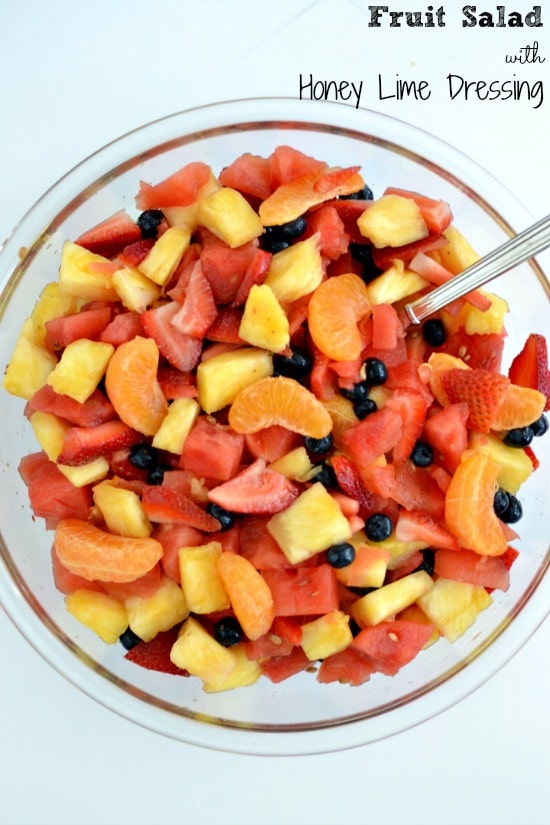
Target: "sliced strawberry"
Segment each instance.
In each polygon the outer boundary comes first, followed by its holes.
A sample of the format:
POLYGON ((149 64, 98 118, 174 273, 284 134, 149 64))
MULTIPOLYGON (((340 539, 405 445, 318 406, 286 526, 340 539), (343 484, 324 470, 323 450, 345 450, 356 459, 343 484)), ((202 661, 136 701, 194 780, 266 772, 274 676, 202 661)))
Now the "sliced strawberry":
POLYGON ((98 340, 111 344, 116 347, 125 342, 132 339, 142 332, 140 317, 136 312, 121 312, 114 317, 101 333, 98 340))
POLYGON ((86 463, 99 457, 108 455, 118 450, 139 443, 143 440, 143 435, 119 420, 114 420, 92 427, 72 427, 67 430, 64 436, 62 450, 57 459, 58 463, 72 466, 76 466, 86 463))
POLYGON ((288 507, 299 494, 299 488, 280 473, 266 468, 266 462, 262 459, 258 459, 231 479, 209 491, 209 499, 228 511, 242 513, 276 513, 288 507))
POLYGON ((424 560, 421 550, 417 550, 412 552, 408 555, 398 561, 392 569, 387 571, 383 584, 387 584, 396 581, 417 570, 424 560))
POLYGON ((123 248, 116 258, 117 263, 121 266, 132 267, 137 267, 149 253, 155 242, 156 238, 141 238, 123 248))
POLYGON ((163 523, 184 524, 206 532, 214 532, 219 530, 220 524, 218 520, 209 514, 199 505, 176 490, 168 487, 145 485, 142 494, 142 504, 146 515, 153 523, 163 523))
POLYGON ((202 339, 217 316, 217 308, 209 283, 202 270, 200 260, 192 267, 183 302, 171 319, 171 323, 184 335, 202 339))
POLYGON ((191 243, 184 252, 182 257, 165 290, 166 295, 181 304, 185 298, 191 274, 201 254, 201 246, 197 243, 191 243))
POLYGON ((318 210, 314 210, 308 215, 306 232, 301 237, 305 239, 317 234, 319 238, 319 248, 321 256, 335 262, 348 251, 350 236, 345 230, 344 224, 335 206, 321 206, 318 210))
POLYGON ((114 420, 117 416, 113 406, 104 394, 97 388, 83 404, 66 395, 56 393, 50 385, 46 384, 31 397, 29 404, 33 410, 52 414, 80 427, 94 427, 105 422, 114 420))
POLYGON ((160 364, 157 374, 157 379, 160 385, 164 395, 169 402, 177 398, 192 397, 196 397, 198 393, 195 382, 195 377, 193 372, 183 372, 169 364, 160 364))
POLYGON ((141 230, 124 210, 121 210, 81 235, 76 239, 76 243, 90 251, 108 258, 115 256, 128 245, 137 241, 141 238, 141 230))
POLYGON ((111 310, 108 306, 94 309, 88 309, 75 313, 50 320, 45 323, 46 332, 45 339, 45 346, 53 352, 63 349, 72 342, 81 338, 96 340, 111 321, 111 310))
POLYGON ((421 541, 434 548, 445 548, 449 550, 459 550, 459 544, 454 535, 441 523, 425 512, 420 510, 409 510, 401 509, 395 528, 395 538, 400 541, 407 542, 421 541))
POLYGON ((468 419, 469 426, 479 432, 489 432, 506 393, 510 380, 501 374, 482 369, 463 370, 459 369, 452 369, 440 373, 441 384, 451 403, 467 403, 469 412, 468 419))
POLYGON ((160 631, 151 641, 145 642, 141 641, 124 655, 126 659, 143 668, 173 675, 189 676, 187 671, 179 668, 173 664, 170 658, 171 649, 177 638, 177 628, 167 631, 160 631))
POLYGON ((239 287, 254 256, 257 247, 252 243, 247 243, 235 248, 231 248, 223 241, 204 228, 199 228, 198 235, 203 247, 200 258, 203 271, 210 285, 216 304, 230 304, 235 300, 239 287))
POLYGON ((414 191, 406 190, 394 187, 387 187, 383 195, 391 194, 412 199, 420 209, 423 218, 431 233, 442 233, 450 224, 453 218, 451 208, 447 202, 430 198, 414 191))
POLYGON ((155 340, 162 356, 173 366, 185 372, 192 370, 199 363, 202 345, 200 340, 191 336, 182 334, 172 323, 172 319, 181 307, 176 301, 170 302, 146 311, 140 317, 143 330, 147 336, 155 340))
POLYGON ((233 344, 242 344, 245 342, 238 336, 243 314, 242 308, 234 307, 222 307, 208 331, 208 339, 212 341, 233 344))
MULTIPOLYGON (((327 200, 324 204, 312 208, 311 214, 313 214, 318 210, 329 208, 333 208, 342 222, 345 233, 349 236, 350 243, 358 243, 364 245, 368 245, 367 239, 361 234, 357 224, 358 220, 366 209, 372 204, 372 201, 355 199, 342 199, 327 200)), ((349 265, 342 271, 350 271, 349 265)), ((358 267, 360 271, 360 265, 358 267)))
POLYGON ((402 433, 400 439, 393 448, 392 459, 395 464, 399 463, 408 458, 421 434, 426 416, 427 404, 422 394, 413 389, 398 388, 393 390, 391 395, 386 402, 385 406, 397 412, 401 418, 402 424, 402 433))
POLYGON ((516 355, 511 364, 508 375, 513 384, 538 390, 543 393, 547 398, 545 410, 550 409, 550 372, 548 368, 548 355, 546 338, 540 334, 532 333, 528 337, 521 352, 516 355))
POLYGON ((359 513, 361 517, 365 518, 374 513, 383 511, 387 500, 376 493, 370 491, 363 482, 360 473, 348 457, 342 454, 335 454, 331 459, 331 464, 336 476, 337 481, 340 488, 345 494, 355 499, 360 505, 359 513))

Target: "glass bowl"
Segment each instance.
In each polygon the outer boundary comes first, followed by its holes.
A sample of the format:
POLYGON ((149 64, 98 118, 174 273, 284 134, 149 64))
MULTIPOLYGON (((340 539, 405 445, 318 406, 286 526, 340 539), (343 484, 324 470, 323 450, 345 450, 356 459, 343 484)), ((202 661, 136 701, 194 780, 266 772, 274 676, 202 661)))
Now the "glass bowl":
MULTIPOLYGON (((50 564, 51 535, 31 513, 24 484, 16 471, 21 457, 38 448, 23 413, 24 401, 0 392, 0 418, 4 422, 1 452, 1 548, 0 601, 11 619, 34 648, 69 681, 108 708, 145 727, 187 743, 234 752, 275 755, 326 752, 362 745, 398 733, 431 717, 465 697, 498 670, 523 645, 547 615, 549 600, 547 515, 550 508, 550 487, 544 483, 550 464, 550 436, 535 446, 543 468, 526 482, 521 493, 525 514, 519 526, 522 537, 508 592, 494 592, 494 603, 456 643, 439 640, 392 678, 376 675, 361 687, 319 684, 312 673, 303 673, 275 686, 264 678, 251 687, 215 694, 203 693, 199 681, 147 671, 124 660, 121 645, 107 646, 66 612, 62 596, 54 587, 50 564)), ((467 157, 427 133, 380 114, 339 104, 320 104, 288 99, 249 99, 198 107, 148 124, 111 143, 71 170, 35 204, 14 230, 0 256, 1 300, 0 351, 6 364, 24 318, 28 316, 43 285, 56 278, 62 244, 123 207, 137 217, 134 199, 141 179, 157 181, 184 164, 198 159, 209 163, 215 172, 245 151, 267 156, 278 144, 288 144, 335 165, 360 164, 366 182, 378 196, 387 185, 416 190, 451 203, 455 224, 482 255, 531 222, 531 217, 508 190, 467 157)), ((503 369, 522 346, 528 334, 549 329, 548 281, 534 260, 500 278, 495 290, 510 302, 503 369)))

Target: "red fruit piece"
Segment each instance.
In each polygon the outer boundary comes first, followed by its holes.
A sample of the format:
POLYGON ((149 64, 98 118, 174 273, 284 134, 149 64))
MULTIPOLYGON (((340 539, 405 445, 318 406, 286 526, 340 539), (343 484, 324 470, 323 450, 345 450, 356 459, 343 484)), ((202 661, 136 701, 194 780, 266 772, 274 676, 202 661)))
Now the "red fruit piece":
POLYGON ((182 304, 172 318, 171 323, 184 335, 202 339, 216 317, 217 309, 209 283, 202 270, 201 263, 197 262, 193 267, 189 279, 182 304))
POLYGON ((264 459, 257 459, 254 463, 248 466, 230 480, 210 490, 208 495, 210 500, 227 510, 239 513, 276 513, 288 507, 297 497, 299 493, 299 488, 281 474, 267 468, 264 459))
POLYGON ((310 667, 311 663, 301 647, 294 647, 289 655, 283 656, 273 656, 261 663, 261 667, 264 674, 272 683, 278 683, 310 667))
POLYGON ((276 189, 280 185, 288 183, 312 170, 326 168, 327 164, 292 147, 284 145, 277 146, 268 158, 271 180, 272 190, 276 189))
POLYGON ((459 548, 459 542, 442 523, 437 521, 427 513, 419 510, 409 510, 401 509, 399 515, 395 529, 395 537, 400 541, 408 542, 423 541, 428 545, 437 548, 444 548, 456 552, 459 548))
POLYGON ((141 230, 124 210, 121 210, 84 233, 76 239, 76 243, 90 251, 108 258, 113 257, 128 245, 138 241, 141 237, 141 230))
POLYGON ((136 312, 121 312, 114 317, 101 333, 98 340, 106 343, 110 343, 116 347, 123 343, 132 339, 142 332, 140 317, 136 312))
POLYGON ((85 520, 89 518, 92 505, 92 494, 89 486, 77 488, 63 475, 55 464, 49 460, 43 452, 26 455, 19 464, 19 472, 28 488, 29 501, 35 517, 45 518, 46 529, 54 529, 60 520, 72 518, 85 520))
POLYGON ((113 406, 103 393, 97 388, 83 404, 68 396, 56 393, 52 387, 46 384, 35 393, 30 400, 29 405, 32 410, 50 413, 64 419, 70 423, 82 427, 92 427, 112 420, 117 417, 113 406))
POLYGON ((397 619, 393 621, 382 622, 375 626, 365 628, 357 635, 352 643, 351 648, 363 655, 373 664, 376 670, 388 675, 395 675, 399 669, 412 660, 419 652, 429 639, 433 631, 433 624, 423 623, 397 619))
POLYGON ((171 365, 167 364, 161 364, 157 372, 157 379, 160 385, 164 395, 169 402, 177 398, 190 397, 196 397, 198 393, 196 386, 194 373, 190 372, 182 372, 171 365))
POLYGON ((348 458, 342 454, 335 454, 332 458, 330 462, 335 473, 339 487, 346 495, 350 496, 359 503, 359 514, 362 518, 366 518, 373 513, 382 511, 387 501, 376 493, 371 492, 365 485, 358 470, 348 458))
POLYGON ((311 212, 307 220, 307 230, 301 237, 305 239, 315 234, 319 235, 319 249, 322 256, 331 260, 337 260, 348 251, 350 236, 345 230, 343 222, 334 206, 323 206, 319 209, 311 212))
POLYGON ((199 339, 183 334, 171 323, 180 306, 177 302, 172 301, 142 313, 140 317, 143 330, 147 336, 154 339, 162 356, 173 366, 184 372, 190 371, 197 365, 200 358, 202 343, 199 339))
POLYGON ((407 266, 417 253, 423 252, 424 253, 438 249, 444 246, 448 243, 444 235, 430 233, 427 237, 399 247, 385 247, 377 249, 373 247, 372 254, 374 263, 378 269, 385 270, 390 267, 395 259, 401 259, 407 266))
POLYGON ((196 200, 199 190, 210 180, 211 170, 209 166, 202 162, 191 162, 162 181, 154 185, 141 181, 136 203, 139 209, 144 210, 175 206, 184 206, 192 203, 196 200))
POLYGON ((129 650, 125 655, 125 659, 139 666, 147 669, 174 675, 189 676, 188 672, 179 668, 173 664, 170 658, 170 652, 173 645, 177 639, 177 629, 171 630, 158 633, 156 637, 150 641, 146 642, 141 641, 134 647, 129 650))
POLYGON ((141 501, 146 515, 152 522, 163 523, 184 524, 206 532, 214 532, 219 530, 220 524, 218 520, 209 514, 200 506, 174 489, 162 486, 156 486, 144 485, 141 501))
POLYGON ((83 464, 102 456, 108 455, 118 450, 141 442, 144 438, 140 433, 119 420, 114 420, 92 427, 72 427, 67 430, 64 436, 62 450, 57 459, 60 464, 75 466, 83 464))
POLYGON ((290 563, 278 544, 268 531, 267 526, 270 516, 266 515, 249 515, 243 519, 240 536, 240 553, 251 562, 256 569, 260 570, 286 568, 291 567, 290 563))
POLYGON ((439 485, 425 468, 416 467, 409 459, 393 467, 394 471, 394 477, 390 495, 399 504, 407 510, 420 510, 425 512, 436 519, 442 518, 444 511, 444 494, 439 485))
POLYGON ((357 686, 365 683, 376 670, 374 664, 361 654, 350 647, 330 656, 323 660, 318 670, 317 679, 320 683, 326 683, 337 682, 357 686))
POLYGON ((244 153, 222 170, 218 177, 219 182, 223 185, 236 189, 242 193, 263 200, 271 194, 271 178, 269 160, 260 156, 249 153, 244 153))
POLYGON ((232 305, 236 307, 242 306, 246 301, 252 285, 263 284, 271 263, 272 254, 260 248, 253 248, 249 261, 239 285, 232 305))
POLYGON ((434 233, 441 233, 448 227, 452 220, 453 216, 449 204, 445 201, 433 199, 415 191, 405 190, 394 187, 389 187, 384 191, 384 195, 392 194, 412 199, 420 209, 422 216, 430 231, 434 233))
POLYGON ((441 384, 451 403, 467 403, 469 412, 468 421, 471 428, 480 432, 489 432, 504 398, 510 380, 501 374, 482 369, 463 370, 459 369, 452 369, 441 373, 441 384))
POLYGON ((329 170, 315 182, 313 187, 315 191, 324 194, 342 185, 345 185, 347 181, 358 173, 361 167, 359 166, 352 166, 345 168, 333 168, 329 170))
POLYGON ((548 360, 547 343, 545 337, 540 334, 532 333, 528 337, 521 352, 516 355, 511 364, 508 375, 512 383, 537 390, 543 393, 547 399, 545 409, 550 409, 550 372, 548 368, 548 360))
POLYGON ((245 442, 244 436, 236 433, 229 427, 219 424, 205 416, 200 416, 185 441, 180 463, 180 467, 199 477, 211 479, 217 482, 225 482, 234 477, 238 470, 242 460, 245 442))
POLYGON ((421 434, 426 416, 427 405, 423 396, 415 390, 399 388, 393 391, 385 406, 399 414, 402 422, 402 435, 393 449, 392 457, 395 464, 400 463, 408 458, 421 434))
POLYGON ((283 569, 266 569, 262 571, 273 596, 275 608, 275 616, 292 617, 311 616, 320 615, 338 609, 338 585, 334 571, 327 563, 322 563, 314 567, 283 569))
POLYGON ((63 349, 72 342, 81 338, 85 338, 93 340, 97 339, 111 321, 111 307, 100 307, 82 311, 50 320, 45 323, 46 332, 45 337, 45 346, 52 351, 57 351, 63 349))
POLYGON ((342 436, 343 446, 356 466, 360 467, 365 465, 394 448, 402 436, 402 420, 400 415, 385 405, 379 410, 369 415, 363 420, 347 429, 342 436))
POLYGON ((505 591, 509 588, 509 569, 502 556, 482 556, 473 551, 465 549, 454 550, 440 549, 436 552, 434 570, 435 574, 441 577, 469 583, 478 586, 505 591))
POLYGON ((427 418, 424 424, 423 437, 432 447, 435 453, 436 459, 441 459, 446 469, 453 473, 460 462, 462 454, 468 445, 468 433, 467 424, 469 409, 466 403, 451 404, 435 412, 427 418))
POLYGON ((156 238, 141 238, 133 243, 128 244, 117 256, 116 260, 121 266, 136 267, 141 263, 151 250, 155 242, 156 238))

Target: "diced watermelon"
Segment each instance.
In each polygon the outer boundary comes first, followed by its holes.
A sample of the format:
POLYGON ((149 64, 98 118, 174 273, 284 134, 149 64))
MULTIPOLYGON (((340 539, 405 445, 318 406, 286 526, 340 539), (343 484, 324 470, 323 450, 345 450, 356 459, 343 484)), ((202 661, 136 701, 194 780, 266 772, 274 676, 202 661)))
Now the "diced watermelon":
POLYGON ((463 327, 459 327, 456 331, 449 335, 445 344, 445 352, 464 359, 472 369, 485 369, 495 372, 500 372, 504 345, 504 334, 491 333, 483 334, 476 333, 467 334, 463 327))
POLYGON ((294 647, 289 655, 283 656, 273 656, 269 659, 261 663, 261 667, 264 674, 274 683, 278 683, 302 671, 311 666, 311 663, 307 657, 301 647, 294 647))
POLYGON ((48 413, 64 419, 70 423, 80 427, 92 427, 112 420, 117 417, 115 409, 102 391, 97 388, 85 402, 79 402, 69 396, 57 393, 50 385, 46 384, 31 397, 29 405, 32 410, 48 413))
POLYGON ((319 234, 319 249, 322 256, 331 260, 336 260, 348 251, 350 236, 346 231, 343 222, 334 206, 323 206, 309 215, 307 221, 307 229, 301 239, 305 239, 317 233, 319 234))
POLYGON ((55 587, 63 594, 68 594, 83 588, 100 592, 106 592, 101 583, 95 581, 91 581, 70 571, 60 562, 55 549, 55 545, 52 545, 51 554, 52 570, 55 587))
POLYGON ((416 510, 424 512, 436 519, 442 519, 444 512, 444 495, 436 481, 431 476, 426 468, 417 467, 408 459, 393 467, 395 471, 395 479, 391 497, 407 510, 416 510))
POLYGON ((130 582, 122 583, 117 583, 107 582, 103 583, 103 587, 106 592, 113 597, 121 601, 127 598, 134 596, 145 598, 152 596, 160 587, 162 579, 162 570, 159 562, 152 569, 142 576, 130 582))
POLYGON ((506 591, 509 586, 509 568, 502 558, 497 556, 482 556, 470 550, 464 549, 455 550, 439 549, 435 555, 435 561, 434 572, 441 577, 484 587, 506 591))
POLYGON ((244 305, 248 297, 250 290, 253 285, 262 284, 266 277, 271 264, 272 254, 260 248, 255 248, 252 253, 249 261, 239 285, 232 305, 238 307, 244 305))
POLYGON ((218 482, 224 482, 235 476, 242 460, 245 442, 244 436, 236 433, 227 426, 216 423, 205 416, 200 416, 184 443, 180 466, 199 477, 211 479, 218 482))
POLYGON ((218 177, 219 182, 223 185, 236 189, 245 195, 264 200, 270 195, 272 190, 270 166, 268 159, 251 153, 244 153, 222 170, 218 177))
POLYGON ((300 645, 302 640, 303 633, 300 619, 293 617, 276 616, 273 621, 271 630, 282 638, 288 640, 294 645, 300 645))
POLYGON ((61 350, 74 341, 83 338, 94 340, 99 338, 110 322, 112 311, 108 306, 95 309, 89 309, 50 320, 45 323, 46 331, 45 346, 53 352, 61 350))
POLYGON ((428 641, 433 631, 433 624, 423 623, 397 619, 393 621, 382 622, 375 626, 364 628, 355 638, 351 645, 352 649, 365 656, 375 669, 387 675, 395 675, 400 669, 414 658, 428 641))
POLYGON ((205 538, 203 533, 198 529, 185 524, 174 524, 168 523, 156 525, 153 533, 153 537, 162 544, 164 550, 160 563, 165 574, 170 578, 179 584, 180 582, 179 549, 182 547, 199 545, 204 542, 205 538))
POLYGON ((293 449, 301 445, 302 441, 301 437, 297 434, 280 425, 273 425, 257 432, 245 435, 246 447, 254 458, 262 458, 268 463, 275 461, 293 449))
POLYGON ((138 241, 141 237, 141 229, 123 209, 115 214, 79 236, 75 242, 79 245, 94 253, 110 258, 118 254, 128 245, 138 241))
POLYGON ((269 165, 272 188, 274 190, 283 184, 288 183, 312 170, 327 168, 327 164, 303 153, 295 148, 286 145, 282 145, 275 148, 268 160, 269 165))
POLYGON ((317 680, 323 684, 335 682, 357 686, 365 683, 376 670, 374 663, 351 647, 349 647, 339 652, 329 656, 321 662, 317 676, 317 680))
POLYGON ((241 283, 257 249, 252 242, 232 249, 223 241, 204 228, 201 228, 199 234, 203 247, 201 255, 201 265, 204 273, 210 285, 216 304, 221 305, 230 304, 235 300, 241 283))
POLYGON ((286 656, 292 652, 294 645, 290 641, 281 638, 270 631, 256 640, 252 641, 248 640, 245 644, 245 651, 248 659, 258 661, 274 656, 286 656))
POLYGON ((272 593, 274 601, 275 616, 302 616, 321 615, 338 609, 338 590, 337 581, 333 570, 327 563, 322 563, 316 566, 297 569, 263 569, 263 575, 272 593))
POLYGON ((116 314, 100 334, 98 340, 111 344, 116 347, 125 342, 131 340, 142 332, 140 317, 138 313, 128 311, 116 314))
POLYGON ((396 464, 408 459, 414 447, 422 432, 426 414, 427 405, 423 395, 416 390, 405 388, 396 388, 386 402, 385 407, 393 410, 399 414, 402 424, 402 432, 401 436, 393 448, 392 461, 396 464))
POLYGON ((209 166, 202 162, 191 162, 162 181, 154 185, 142 181, 136 199, 137 207, 142 210, 157 209, 168 207, 189 205, 195 201, 201 188, 210 180, 212 172, 209 166))
POLYGON ((19 471, 24 481, 27 485, 30 504, 35 516, 44 519, 47 529, 54 529, 59 521, 66 518, 73 518, 88 520, 93 502, 91 489, 88 485, 80 488, 75 487, 60 471, 54 463, 50 461, 44 453, 34 453, 24 457, 19 464, 19 471))
POLYGON ((468 444, 468 432, 467 423, 469 411, 467 403, 455 403, 435 411, 424 421, 423 438, 432 446, 436 458, 443 463, 444 467, 452 473, 460 463, 462 455, 468 444))
POLYGON ((266 528, 270 516, 254 515, 247 515, 243 520, 240 535, 240 553, 251 562, 256 569, 260 570, 286 568, 292 567, 290 563, 277 543, 266 528))
POLYGON ((402 419, 398 413, 385 406, 369 415, 364 419, 348 428, 343 434, 342 439, 344 449, 358 469, 367 465, 372 461, 393 449, 399 441, 402 435, 402 419))

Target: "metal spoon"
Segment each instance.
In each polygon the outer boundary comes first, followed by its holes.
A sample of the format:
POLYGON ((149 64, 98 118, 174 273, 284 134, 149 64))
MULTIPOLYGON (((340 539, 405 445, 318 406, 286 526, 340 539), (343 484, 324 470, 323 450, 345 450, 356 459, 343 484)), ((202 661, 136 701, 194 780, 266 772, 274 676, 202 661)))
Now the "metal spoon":
POLYGON ((418 299, 406 305, 405 310, 409 320, 414 324, 420 324, 424 319, 453 301, 480 287, 488 282, 550 246, 550 214, 518 234, 462 272, 462 273, 418 299))

